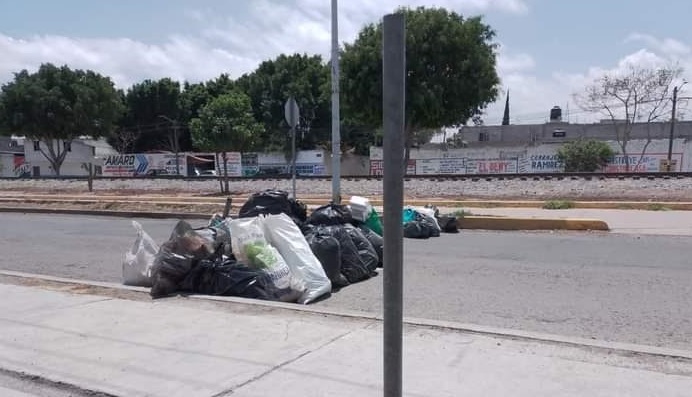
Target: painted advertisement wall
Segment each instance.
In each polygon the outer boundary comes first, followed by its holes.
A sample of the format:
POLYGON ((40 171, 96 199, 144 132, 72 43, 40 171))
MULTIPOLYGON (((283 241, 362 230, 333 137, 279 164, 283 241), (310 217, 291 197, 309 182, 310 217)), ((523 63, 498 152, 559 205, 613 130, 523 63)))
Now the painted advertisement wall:
MULTIPOLYGON (((523 173, 552 173, 564 171, 564 167, 557 154, 562 144, 543 144, 532 146, 528 145, 522 146, 486 147, 443 150, 439 149, 412 149, 407 173, 418 175, 445 175, 523 173)), ((633 140, 627 144, 630 172, 663 172, 668 149, 668 140, 657 140, 649 142, 642 140, 633 140)), ((686 160, 692 156, 692 143, 682 139, 674 140, 672 157, 676 171, 692 171, 692 164, 686 160)), ((382 175, 382 148, 372 147, 370 154, 370 174, 375 176, 382 175)), ((626 168, 625 156, 618 154, 611 159, 603 172, 624 172, 626 168)), ((622 152, 616 141, 607 142, 617 154, 622 152)))
MULTIPOLYGON (((242 176, 250 176, 287 174, 291 172, 292 161, 286 158, 286 154, 276 152, 274 153, 243 153, 241 161, 242 163, 242 176)), ((329 161, 325 158, 324 152, 320 150, 308 150, 306 151, 298 151, 296 158, 296 171, 298 175, 311 176, 315 176, 326 175, 325 161, 329 161)))
MULTIPOLYGON (((103 176, 121 177, 155 175, 176 175, 176 158, 175 154, 165 154, 156 153, 152 154, 122 154, 106 156, 103 160, 102 171, 103 176)), ((187 175, 187 161, 185 153, 178 154, 178 164, 180 175, 187 175)))
MULTIPOLYGON (((226 169, 228 177, 238 177, 243 176, 242 163, 242 156, 240 152, 226 152, 226 169)), ((222 157, 223 156, 219 156, 219 162, 215 168, 218 175, 224 175, 223 166, 224 168, 224 161, 222 157)))

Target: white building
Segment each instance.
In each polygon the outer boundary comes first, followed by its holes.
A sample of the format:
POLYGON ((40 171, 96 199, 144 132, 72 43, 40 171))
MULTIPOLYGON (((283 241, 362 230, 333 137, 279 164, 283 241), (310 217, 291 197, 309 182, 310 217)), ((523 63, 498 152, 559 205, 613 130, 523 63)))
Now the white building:
MULTIPOLYGON (((104 139, 93 140, 86 137, 82 137, 71 141, 55 140, 51 142, 55 154, 61 153, 67 151, 65 158, 60 168, 60 176, 85 176, 88 174, 83 164, 93 163, 96 175, 101 174, 103 159, 108 156, 118 154, 104 139)), ((57 174, 46 156, 50 156, 48 147, 46 142, 36 140, 32 141, 27 139, 24 145, 25 161, 31 169, 31 175, 35 177, 42 176, 54 176, 57 174)))
POLYGON ((24 176, 28 171, 24 164, 24 151, 22 138, 13 137, 0 137, 0 177, 19 177, 24 176))

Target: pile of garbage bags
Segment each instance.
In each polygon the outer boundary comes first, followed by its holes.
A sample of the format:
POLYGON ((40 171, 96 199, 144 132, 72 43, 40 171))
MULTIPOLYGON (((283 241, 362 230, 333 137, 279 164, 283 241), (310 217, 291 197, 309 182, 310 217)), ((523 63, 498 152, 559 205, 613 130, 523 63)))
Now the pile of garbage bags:
MULTIPOLYGON (((333 291, 376 276, 378 267, 383 267, 383 228, 378 214, 365 198, 353 197, 349 205, 330 204, 317 208, 308 215, 307 207, 300 201, 290 198, 287 192, 278 190, 266 190, 252 195, 242 207, 236 220, 216 213, 204 227, 194 228, 185 221, 178 221, 167 241, 159 245, 146 233, 138 222, 133 221, 137 237, 130 251, 126 252, 123 264, 123 283, 127 285, 150 287, 151 298, 158 298, 177 293, 189 293, 228 296, 305 304, 317 301, 333 291)), ((440 216, 435 208, 420 208, 406 207, 402 215, 405 238, 423 239, 440 236, 441 232, 458 233, 456 218, 440 216)))

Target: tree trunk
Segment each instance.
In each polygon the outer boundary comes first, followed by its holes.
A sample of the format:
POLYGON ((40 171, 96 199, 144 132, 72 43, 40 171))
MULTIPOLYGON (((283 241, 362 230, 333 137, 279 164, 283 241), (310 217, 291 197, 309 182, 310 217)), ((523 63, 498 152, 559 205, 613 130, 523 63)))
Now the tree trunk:
POLYGON ((52 169, 53 168, 55 175, 59 177, 60 175, 61 164, 59 162, 55 161, 50 161, 51 165, 52 169))
POLYGON ((405 145, 403 170, 404 168, 404 176, 407 176, 408 165, 410 157, 410 151, 412 144, 412 137, 414 129, 410 123, 406 123, 404 133, 405 134, 404 141, 405 145))
POLYGON ((624 157, 625 163, 625 172, 629 172, 630 170, 630 165, 628 153, 626 147, 627 149, 627 144, 626 142, 621 145, 622 153, 624 157))
POLYGON ((215 164, 217 169, 219 173, 219 175, 217 175, 217 179, 220 185, 220 192, 223 193, 224 193, 223 184, 223 182, 220 176, 220 174, 221 170, 219 165, 220 163, 220 156, 218 152, 214 154, 216 155, 215 156, 216 161, 215 164))
POLYGON ((224 193, 226 194, 230 194, 229 183, 228 177, 227 162, 228 161, 227 156, 227 152, 224 151, 222 154, 223 162, 223 169, 224 189, 224 193))

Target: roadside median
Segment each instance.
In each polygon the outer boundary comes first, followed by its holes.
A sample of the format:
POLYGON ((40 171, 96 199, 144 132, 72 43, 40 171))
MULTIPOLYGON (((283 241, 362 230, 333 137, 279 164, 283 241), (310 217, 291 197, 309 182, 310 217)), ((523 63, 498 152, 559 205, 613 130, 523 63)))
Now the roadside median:
MULTIPOLYGON (((514 231, 529 230, 533 231, 540 230, 594 231, 610 231, 608 224, 604 221, 596 219, 570 219, 523 217, 503 216, 465 215, 458 218, 459 229, 474 230, 493 230, 514 231)), ((105 216, 129 218, 176 219, 209 219, 212 213, 210 212, 172 211, 132 210, 110 210, 79 208, 49 208, 34 206, 6 206, 0 208, 0 212, 73 215, 92 216, 105 216)), ((223 206, 219 204, 218 212, 223 212, 223 206)))

